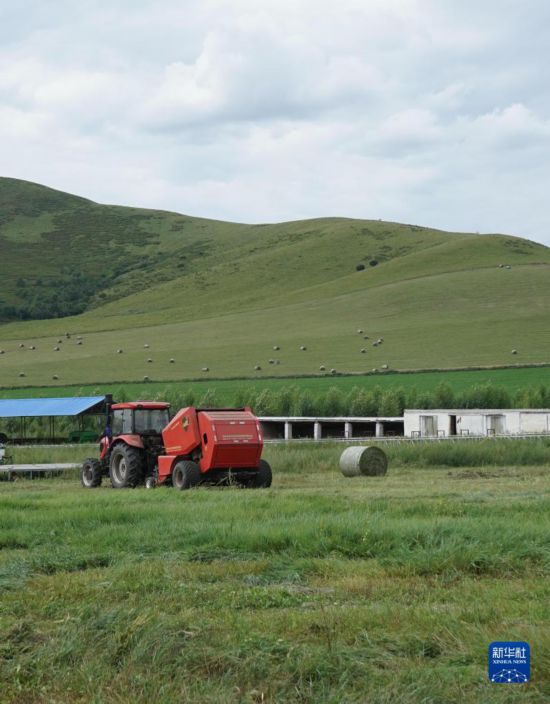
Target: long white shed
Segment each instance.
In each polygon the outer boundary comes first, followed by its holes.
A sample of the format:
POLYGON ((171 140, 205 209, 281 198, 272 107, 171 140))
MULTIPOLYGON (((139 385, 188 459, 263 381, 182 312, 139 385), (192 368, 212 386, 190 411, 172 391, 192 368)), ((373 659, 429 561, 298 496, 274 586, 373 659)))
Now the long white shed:
POLYGON ((550 409, 436 409, 432 410, 406 409, 404 413, 404 437, 438 437, 471 436, 512 435, 541 434, 550 433, 550 409))

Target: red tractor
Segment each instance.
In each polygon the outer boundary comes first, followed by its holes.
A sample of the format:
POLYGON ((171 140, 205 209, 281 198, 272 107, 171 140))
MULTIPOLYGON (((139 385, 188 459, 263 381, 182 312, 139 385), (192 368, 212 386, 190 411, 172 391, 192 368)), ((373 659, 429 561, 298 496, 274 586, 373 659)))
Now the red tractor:
POLYGON ((81 472, 81 484, 87 488, 99 487, 104 476, 109 476, 113 488, 128 488, 143 483, 149 488, 162 484, 171 484, 182 491, 202 483, 228 484, 233 483, 252 488, 270 487, 272 479, 271 467, 262 457, 263 441, 259 422, 248 407, 237 409, 200 409, 189 407, 182 409, 170 421, 169 404, 160 402, 138 401, 113 404, 109 409, 107 429, 100 442, 100 459, 90 458, 84 461, 81 472))

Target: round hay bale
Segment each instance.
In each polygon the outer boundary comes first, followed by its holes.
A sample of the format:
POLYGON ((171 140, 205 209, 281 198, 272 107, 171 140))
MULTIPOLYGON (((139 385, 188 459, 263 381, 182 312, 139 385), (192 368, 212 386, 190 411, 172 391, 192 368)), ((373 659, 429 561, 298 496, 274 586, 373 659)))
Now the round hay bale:
POLYGON ((117 354, 122 354, 123 352, 123 350, 119 348, 118 350, 117 348, 117 354))
POLYGON ((80 346, 81 345, 83 344, 82 340, 77 340, 76 345, 80 346))
POLYGON ((319 370, 324 372, 326 369, 326 368, 324 365, 320 365, 319 370))
POLYGON ((203 367, 201 371, 204 372, 208 372, 209 370, 209 368, 207 367, 203 367))
POLYGON ((364 338, 362 338, 366 340, 370 339, 368 335, 364 335, 364 338))
POLYGON ((66 332, 65 335, 66 338, 69 339, 71 338, 71 334, 68 332, 66 332))
POLYGON ((378 343, 380 342, 376 341, 372 343, 372 346, 376 347, 380 344, 378 343))
POLYGON ((259 371, 261 370, 261 366, 259 365, 255 365, 254 368, 255 371, 259 371))
POLYGON ((28 348, 31 350, 35 350, 37 348, 33 345, 32 345, 28 348))
POLYGON ((4 353, 6 352, 2 349, 1 351, 0 349, 0 355, 6 354, 4 353))
POLYGON ((362 329, 358 329, 357 332, 357 334, 361 335, 361 333, 362 335, 364 331, 362 329))
POLYGON ((143 381, 147 382, 147 381, 151 380, 148 378, 150 377, 146 375, 144 376, 143 377, 143 381))
POLYGON ((175 363, 175 359, 174 358, 170 358, 169 362, 172 364, 175 363))
POLYGON ((384 370, 387 370, 389 368, 388 365, 389 364, 384 364, 380 367, 384 370))
POLYGON ((151 363, 153 362, 152 358, 148 358, 147 361, 147 363, 151 363))
POLYGON ((19 348, 23 348, 25 347, 24 343, 20 343, 19 346, 19 348))
POLYGON ((55 373, 52 377, 53 380, 58 380, 59 378, 60 377, 56 374, 55 373))
POLYGON ((82 340, 84 338, 80 335, 78 335, 76 339, 78 340, 82 340))
POLYGON ((342 474, 347 477, 364 476, 381 476, 386 474, 388 466, 388 462, 386 454, 378 447, 372 446, 353 446, 345 449, 340 458, 339 464, 342 474))
POLYGON ((511 269, 511 266, 510 265, 506 265, 505 269, 506 268, 507 269, 511 269))
POLYGON ((301 345, 300 348, 301 351, 306 351, 307 349, 307 347, 303 345, 301 345))
POLYGON ((149 348, 149 344, 146 343, 142 346, 146 349, 149 348))
POLYGON ((269 358, 268 363, 272 365, 275 364, 275 360, 274 359, 270 359, 269 358))
POLYGON ((277 351, 281 349, 280 348, 278 345, 274 345, 273 348, 273 350, 277 351))
POLYGON ((280 364, 280 360, 276 359, 275 361, 275 365, 279 365, 280 364))
POLYGON ((511 352, 512 355, 515 355, 519 352, 515 349, 512 349, 511 352))
POLYGON ((24 372, 20 372, 19 375, 19 377, 24 377, 26 376, 24 372))
POLYGON ((330 371, 332 375, 335 375, 337 372, 338 371, 334 368, 333 367, 330 371))
POLYGON ((60 351, 60 348, 57 346, 53 348, 53 351, 60 351))
POLYGON ((360 263, 356 265, 356 271, 363 271, 365 269, 365 265, 361 263, 360 263))
POLYGON ((366 354, 366 350, 365 348, 361 348, 360 352, 364 354, 365 352, 366 354))
POLYGON ((62 339, 58 339, 57 342, 57 344, 62 344, 63 342, 63 340, 62 339))

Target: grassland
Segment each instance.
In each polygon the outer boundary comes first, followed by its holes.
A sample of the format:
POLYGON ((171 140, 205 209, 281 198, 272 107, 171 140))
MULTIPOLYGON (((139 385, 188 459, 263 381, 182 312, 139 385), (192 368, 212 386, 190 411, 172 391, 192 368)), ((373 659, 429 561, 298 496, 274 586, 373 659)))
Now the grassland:
MULTIPOLYGON (((169 489, 123 491, 79 489, 74 479, 0 484, 0 586, 0 676, 3 702, 93 702, 338 703, 543 702, 550 696, 549 476, 547 466, 513 465, 514 455, 501 451, 491 453, 499 467, 441 468, 395 461, 384 478, 345 480, 336 469, 341 446, 269 446, 264 453, 274 466, 274 487, 265 491, 199 489, 185 494, 169 489), (487 645, 498 639, 526 640, 532 647, 532 682, 526 685, 490 685, 486 673, 487 645)), ((493 442, 493 448, 526 446, 548 453, 544 444, 493 442)))
POLYGON ((321 366, 341 372, 365 372, 385 366, 402 370, 538 363, 549 363, 550 333, 547 322, 550 293, 550 251, 542 245, 509 236, 447 233, 416 226, 376 221, 329 218, 272 225, 245 225, 212 221, 170 213, 100 205, 23 182, 0 179, 0 256, 5 265, 0 278, 0 300, 12 306, 55 300, 58 291, 61 305, 75 297, 85 305, 82 314, 57 319, 8 322, 0 326, 0 386, 59 385, 124 381, 192 379, 202 374, 219 378, 281 376, 318 373, 321 366), (74 334, 83 335, 83 345, 76 345, 74 334), (375 348, 372 343, 382 336, 385 342, 375 348))

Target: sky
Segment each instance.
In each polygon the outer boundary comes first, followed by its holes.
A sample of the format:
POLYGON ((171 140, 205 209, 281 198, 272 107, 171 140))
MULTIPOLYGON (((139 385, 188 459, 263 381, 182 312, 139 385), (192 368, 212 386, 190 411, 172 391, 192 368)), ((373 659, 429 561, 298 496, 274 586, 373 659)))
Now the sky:
POLYGON ((550 3, 545 0, 173 0, 0 0, 0 175, 33 181, 103 202, 171 210, 192 215, 242 222, 270 222, 327 216, 391 220, 457 231, 512 233, 550 245, 550 3))

